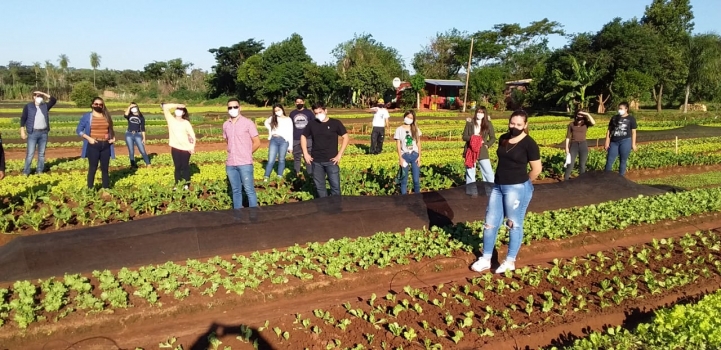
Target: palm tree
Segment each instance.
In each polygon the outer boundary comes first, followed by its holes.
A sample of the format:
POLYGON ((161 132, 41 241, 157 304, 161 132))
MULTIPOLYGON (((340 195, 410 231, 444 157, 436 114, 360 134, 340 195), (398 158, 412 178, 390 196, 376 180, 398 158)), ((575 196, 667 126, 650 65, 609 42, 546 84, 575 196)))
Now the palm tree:
POLYGON ((67 55, 62 53, 59 57, 58 61, 61 71, 61 79, 62 85, 65 85, 65 77, 68 72, 69 59, 67 55))
POLYGON ((39 88, 38 81, 38 76, 41 71, 41 64, 38 62, 34 62, 33 65, 33 70, 35 74, 35 86, 39 88))
POLYGON ((90 63, 93 69, 93 80, 94 86, 97 90, 96 83, 96 70, 99 66, 101 61, 101 56, 99 55, 95 52, 91 52, 90 59, 90 63))
POLYGON ((18 66, 16 65, 9 65, 9 69, 10 73, 13 83, 13 87, 15 87, 17 78, 18 78, 18 66))
POLYGON ((721 37, 717 34, 711 32, 706 34, 700 34, 693 36, 689 42, 689 73, 686 80, 685 97, 683 112, 687 112, 689 96, 692 85, 697 85, 707 83, 713 84, 721 79, 721 37))
POLYGON ((557 88, 551 93, 547 95, 547 97, 562 91, 567 92, 558 100, 557 104, 564 102, 568 105, 572 104, 577 104, 579 108, 588 108, 589 101, 596 96, 586 95, 586 89, 591 86, 599 80, 601 76, 601 72, 597 68, 597 62, 590 67, 586 67, 586 60, 579 64, 575 57, 569 56, 573 75, 569 78, 564 77, 562 73, 558 70, 554 70, 554 74, 558 81, 557 88))
POLYGON ((53 68, 53 67, 52 63, 48 60, 46 60, 45 63, 45 73, 46 87, 49 91, 50 87, 50 74, 53 68))

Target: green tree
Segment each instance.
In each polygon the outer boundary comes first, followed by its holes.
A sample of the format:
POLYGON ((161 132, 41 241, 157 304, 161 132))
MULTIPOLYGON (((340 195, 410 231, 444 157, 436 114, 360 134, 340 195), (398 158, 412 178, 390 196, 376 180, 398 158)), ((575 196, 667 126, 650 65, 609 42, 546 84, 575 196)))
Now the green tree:
POLYGON ((95 52, 91 52, 90 57, 90 64, 93 70, 93 81, 94 87, 98 88, 97 87, 96 82, 96 70, 100 65, 101 60, 101 56, 99 55, 95 52))
POLYGON ((388 47, 377 41, 369 34, 363 34, 338 45, 332 52, 336 59, 336 65, 340 79, 340 86, 346 90, 346 98, 350 98, 351 103, 363 106, 367 106, 373 100, 391 93, 393 89, 391 84, 393 77, 403 77, 405 73, 403 61, 399 53, 394 48, 388 47))
POLYGON ((212 74, 209 75, 207 80, 208 90, 208 95, 211 99, 223 95, 234 95, 238 94, 240 89, 237 85, 238 70, 247 59, 263 51, 264 47, 263 41, 258 41, 252 38, 227 47, 221 47, 208 50, 215 58, 216 63, 212 68, 212 74))
POLYGON ((495 104, 497 102, 501 102, 504 98, 503 94, 505 87, 505 81, 506 73, 502 67, 498 65, 490 65, 477 68, 472 71, 469 78, 469 96, 473 99, 478 99, 478 102, 483 105, 495 104))
POLYGON ((79 107, 89 106, 92 101, 94 97, 98 96, 98 91, 90 81, 82 81, 75 84, 70 95, 70 100, 72 101, 79 107))
POLYGON ((692 7, 689 0, 653 0, 652 4, 646 7, 641 23, 655 31, 663 40, 658 41, 657 46, 661 59, 659 69, 655 71, 656 84, 653 91, 656 101, 657 111, 662 111, 663 92, 665 87, 683 86, 689 75, 689 62, 685 58, 688 53, 691 32, 694 28, 692 7))
POLYGON ((689 65, 688 75, 686 81, 683 111, 687 112, 689 97, 692 87, 701 85, 708 86, 715 86, 717 91, 719 86, 721 86, 721 37, 714 33, 694 35, 689 42, 689 53, 688 57, 689 65))
POLYGON ((643 94, 648 92, 653 88, 655 81, 654 77, 634 69, 627 70, 620 70, 616 71, 613 84, 613 91, 615 95, 615 100, 617 103, 623 101, 629 101, 631 109, 637 110, 639 106, 639 102, 643 94))
POLYGON ((33 65, 33 71, 35 75, 35 87, 39 87, 40 85, 39 86, 38 76, 40 73, 42 71, 40 62, 34 62, 33 65))
POLYGON ((579 63, 575 57, 569 55, 568 60, 573 73, 569 76, 565 76, 560 70, 554 70, 554 75, 556 75, 558 83, 558 88, 555 92, 559 90, 563 91, 564 95, 557 101, 559 105, 562 101, 568 105, 572 104, 584 109, 588 108, 590 99, 596 96, 589 96, 586 92, 588 88, 597 82, 600 78, 601 74, 595 63, 591 66, 587 68, 586 61, 579 63))
POLYGON ((61 54, 58 59, 58 62, 60 69, 59 73, 61 85, 64 87, 66 84, 67 80, 67 76, 69 73, 69 61, 70 63, 68 56, 65 54, 61 54))
POLYGON ((428 45, 424 46, 421 51, 415 54, 412 61, 412 65, 415 71, 426 77, 430 77, 434 79, 457 79, 459 72, 466 63, 469 48, 463 44, 469 40, 467 34, 454 28, 444 33, 437 33, 428 45), (465 54, 459 51, 465 46, 465 54))

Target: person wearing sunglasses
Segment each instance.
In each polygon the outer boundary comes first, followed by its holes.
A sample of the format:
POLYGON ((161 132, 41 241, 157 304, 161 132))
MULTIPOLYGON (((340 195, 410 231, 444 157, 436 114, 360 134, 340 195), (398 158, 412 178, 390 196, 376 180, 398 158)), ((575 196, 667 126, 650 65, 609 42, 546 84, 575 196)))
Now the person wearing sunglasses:
POLYGON ((25 175, 29 175, 32 161, 36 148, 38 153, 37 174, 41 174, 44 170, 45 154, 50 126, 49 123, 49 112, 57 102, 56 98, 40 91, 36 91, 32 93, 33 101, 24 106, 20 120, 20 132, 22 140, 27 140, 27 149, 23 173, 25 175))
POLYGON ((240 114, 241 109, 239 100, 236 98, 230 98, 227 103, 227 107, 229 118, 223 125, 223 137, 227 143, 227 149, 226 172, 231 188, 233 205, 234 210, 242 208, 242 192, 245 191, 248 201, 248 207, 253 208, 258 207, 258 201, 254 186, 254 181, 253 154, 260 146, 260 140, 258 131, 254 122, 250 119, 245 117, 240 114))
POLYGON ((95 177, 99 164, 101 169, 102 188, 109 188, 109 160, 115 158, 115 152, 114 148, 115 136, 113 128, 113 122, 109 112, 106 107, 103 99, 99 97, 95 97, 92 101, 91 107, 92 111, 84 114, 81 118, 76 129, 76 133, 83 138, 83 146, 81 154, 81 158, 87 158, 89 163, 89 169, 87 177, 87 185, 91 190, 94 186, 95 177))
POLYGON ((175 181, 176 185, 182 182, 184 183, 183 188, 189 190, 190 174, 190 156, 194 153, 196 137, 192 126, 189 120, 189 114, 184 104, 161 104, 168 127, 169 133, 169 145, 171 148, 171 153, 175 169, 175 181), (173 114, 169 111, 174 108, 173 114))
POLYGON ((404 113, 404 124, 396 129, 394 136, 397 146, 397 151, 399 158, 399 164, 401 168, 400 187, 400 192, 402 195, 409 194, 407 189, 409 170, 411 170, 413 182, 414 193, 420 193, 420 178, 421 144, 420 137, 422 134, 416 123, 416 116, 414 111, 409 110, 404 113))

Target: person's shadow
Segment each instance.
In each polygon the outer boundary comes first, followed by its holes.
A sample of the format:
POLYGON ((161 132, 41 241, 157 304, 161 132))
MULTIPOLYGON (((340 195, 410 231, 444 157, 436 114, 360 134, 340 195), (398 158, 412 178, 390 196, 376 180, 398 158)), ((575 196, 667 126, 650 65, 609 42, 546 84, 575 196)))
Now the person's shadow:
POLYGON ((270 350, 275 349, 264 338, 257 329, 244 325, 227 325, 212 323, 205 333, 195 340, 195 342, 190 346, 189 350, 206 350, 211 348, 211 340, 215 338, 220 338, 224 336, 237 336, 241 338, 241 341, 249 342, 251 344, 258 342, 256 349, 263 350, 265 349, 270 350))

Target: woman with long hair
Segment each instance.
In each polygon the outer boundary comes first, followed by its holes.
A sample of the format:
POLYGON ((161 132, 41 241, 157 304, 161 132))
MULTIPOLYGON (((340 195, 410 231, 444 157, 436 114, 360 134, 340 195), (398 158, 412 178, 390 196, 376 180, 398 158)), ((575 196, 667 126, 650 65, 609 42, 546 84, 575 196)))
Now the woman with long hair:
POLYGON ((192 125, 189 120, 189 114, 185 104, 162 104, 164 115, 168 125, 169 135, 169 144, 175 168, 175 183, 184 182, 184 190, 189 188, 188 184, 190 181, 190 156, 194 153, 196 137, 192 125), (169 111, 174 108, 173 114, 169 111))
POLYGON ((476 164, 480 167, 483 181, 487 183, 494 183, 494 174, 489 155, 489 148, 496 142, 495 132, 486 108, 482 106, 475 111, 474 118, 468 119, 462 137, 465 142, 463 157, 466 161, 466 184, 476 183, 476 164))
POLYGON ((82 158, 87 158, 89 162, 89 169, 87 177, 87 185, 91 190, 94 186, 95 175, 100 164, 102 187, 109 188, 109 160, 115 158, 115 154, 114 147, 115 137, 112 118, 101 97, 94 97, 91 104, 92 111, 84 114, 81 118, 76 129, 76 133, 83 138, 83 145, 81 155, 82 158))
POLYGON ((269 132, 268 162, 265 171, 264 180, 268 181, 276 162, 276 157, 278 163, 277 178, 282 179, 285 168, 286 153, 292 153, 293 149, 293 130, 294 126, 291 118, 285 115, 284 107, 280 104, 273 105, 273 114, 265 120, 264 124, 269 132))
POLYGON ((409 169, 411 170, 414 189, 414 193, 420 193, 420 172, 419 168, 421 161, 421 142, 420 137, 422 134, 416 123, 416 116, 414 110, 407 110, 404 115, 404 124, 396 129, 394 136, 397 146, 397 150, 399 158, 399 164, 401 168, 400 190, 401 194, 408 194, 407 186, 408 182, 409 169))
POLYGON ((515 270, 515 262, 522 242, 524 218, 534 190, 532 183, 542 171, 539 146, 528 134, 528 114, 524 111, 520 110, 512 113, 509 119, 509 131, 499 137, 499 146, 497 150, 498 162, 493 190, 490 195, 486 213, 483 235, 483 255, 470 268, 478 273, 491 268, 491 259, 496 241, 499 228, 506 217, 505 225, 509 228, 510 241, 506 258, 495 273, 502 273, 508 270, 515 270), (530 163, 531 170, 527 173, 527 168, 530 163))
POLYGON ((564 180, 568 180, 573 170, 576 157, 578 156, 579 160, 579 175, 585 173, 587 158, 588 160, 588 147, 586 139, 588 128, 595 125, 595 121, 593 117, 583 109, 577 109, 574 120, 568 125, 567 133, 565 141, 565 147, 566 153, 570 155, 570 164, 566 165, 564 180))
POLYGON ((131 102, 124 114, 125 119, 128 121, 128 125, 125 136, 126 144, 128 148, 131 167, 137 168, 137 164, 134 152, 135 146, 137 146, 138 150, 141 154, 146 165, 146 167, 150 167, 150 160, 144 146, 146 141, 145 119, 137 104, 135 102, 131 102))

